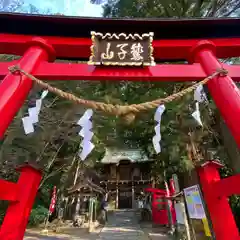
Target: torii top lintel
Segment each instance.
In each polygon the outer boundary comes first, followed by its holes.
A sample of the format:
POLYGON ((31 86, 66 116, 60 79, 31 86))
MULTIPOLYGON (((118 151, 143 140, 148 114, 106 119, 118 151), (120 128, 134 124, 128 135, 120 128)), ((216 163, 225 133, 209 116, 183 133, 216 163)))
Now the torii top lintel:
POLYGON ((25 44, 28 41, 34 36, 40 36, 45 38, 55 49, 57 58, 74 59, 87 60, 90 55, 90 45, 91 47, 90 32, 92 31, 116 33, 139 33, 154 32, 154 39, 153 43, 154 51, 154 57, 157 62, 173 60, 184 60, 188 59, 189 48, 193 46, 198 41, 202 39, 211 39, 217 47, 217 58, 224 58, 240 56, 240 33, 236 30, 240 28, 240 19, 235 18, 229 19, 148 19, 119 19, 97 18, 85 18, 58 16, 28 15, 24 14, 14 14, 4 13, 0 15, 1 26, 0 24, 0 53, 22 55, 26 49, 25 44))

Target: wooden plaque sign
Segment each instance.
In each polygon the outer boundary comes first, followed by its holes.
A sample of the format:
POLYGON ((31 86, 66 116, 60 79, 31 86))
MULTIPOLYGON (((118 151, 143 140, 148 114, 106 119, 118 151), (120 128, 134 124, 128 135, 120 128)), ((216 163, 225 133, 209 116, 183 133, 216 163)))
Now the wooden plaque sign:
POLYGON ((104 65, 127 66, 154 66, 155 64, 153 54, 153 49, 152 45, 153 37, 154 33, 142 34, 143 35, 135 34, 128 34, 123 33, 119 34, 109 34, 111 33, 104 34, 95 32, 91 32, 92 38, 91 55, 88 64, 95 65, 104 65))

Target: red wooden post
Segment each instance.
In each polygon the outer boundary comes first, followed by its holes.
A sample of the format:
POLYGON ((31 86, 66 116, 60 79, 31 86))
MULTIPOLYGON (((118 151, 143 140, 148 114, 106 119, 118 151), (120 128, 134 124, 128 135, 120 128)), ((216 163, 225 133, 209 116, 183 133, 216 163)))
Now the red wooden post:
POLYGON ((41 172, 29 165, 25 165, 19 169, 21 173, 19 179, 17 183, 16 197, 17 201, 10 202, 9 206, 6 213, 3 223, 0 230, 0 240, 22 240, 24 236, 29 217, 40 182, 42 177, 41 172))
MULTIPOLYGON (((239 239, 239 232, 237 227, 235 221, 233 214, 228 202, 228 192, 227 195, 224 194, 227 190, 228 187, 235 188, 235 192, 239 192, 237 189, 240 182, 240 174, 237 180, 233 186, 223 186, 225 179, 222 179, 221 181, 218 169, 223 166, 217 162, 213 161, 209 161, 203 165, 198 169, 198 172, 203 192, 204 199, 206 203, 211 219, 214 232, 217 240, 223 240, 230 239, 232 240, 239 239)), ((233 177, 230 177, 226 179, 230 179, 233 177)), ((234 195, 234 192, 230 193, 234 195)))
POLYGON ((170 195, 174 195, 175 193, 175 188, 173 179, 171 178, 169 182, 169 185, 170 195))
POLYGON ((0 190, 1 188, 0 195, 0 200, 11 201, 17 201, 17 193, 18 187, 16 183, 11 182, 1 179, 0 180, 0 190))
MULTIPOLYGON (((232 80, 229 76, 222 76, 224 77, 219 76, 209 81, 208 85, 207 85, 210 92, 222 116, 232 133, 239 147, 240 147, 240 129, 239 125, 240 119, 240 91, 232 80)), ((214 44, 208 41, 200 41, 192 50, 192 60, 195 62, 199 62, 207 75, 210 75, 218 69, 222 68, 222 64, 218 61, 215 55, 216 48, 214 44)))
MULTIPOLYGON (((31 79, 30 79, 25 76, 14 74, 8 73, 0 85, 0 117, 1 121, 0 128, 0 139, 3 138, 5 132, 15 115, 18 111, 24 102, 28 94, 31 89, 33 84, 31 79)), ((19 60, 18 65, 26 71, 32 73, 34 73, 35 70, 42 61, 52 60, 54 56, 54 51, 52 47, 46 43, 43 39, 36 38, 32 40, 34 41, 29 42, 29 47, 21 59, 19 60)))

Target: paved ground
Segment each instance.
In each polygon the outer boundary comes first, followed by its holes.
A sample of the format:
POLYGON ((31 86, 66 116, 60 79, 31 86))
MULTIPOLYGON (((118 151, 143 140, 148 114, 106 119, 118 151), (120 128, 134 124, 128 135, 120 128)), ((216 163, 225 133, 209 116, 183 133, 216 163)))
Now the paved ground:
POLYGON ((88 234, 82 234, 78 232, 73 232, 73 234, 66 236, 49 236, 35 233, 27 234, 26 235, 24 238, 24 240, 98 240, 99 238, 99 236, 95 234, 91 234, 87 233, 88 234))
POLYGON ((70 236, 66 237, 56 236, 49 236, 38 234, 27 234, 24 238, 24 240, 95 240, 99 239, 98 237, 90 235, 86 236, 70 236))
POLYGON ((102 230, 99 236, 101 240, 145 240, 149 239, 147 235, 143 232, 133 211, 117 211, 115 212, 109 216, 108 222, 102 230))
POLYGON ((142 223, 141 226, 142 230, 149 236, 149 239, 154 240, 168 240, 172 239, 168 237, 166 233, 167 231, 167 229, 161 228, 152 228, 152 224, 148 223, 142 223))
POLYGON ((66 234, 48 234, 50 235, 31 232, 27 232, 24 238, 24 240, 95 240, 99 239, 99 234, 97 233, 88 233, 88 231, 81 229, 75 228, 71 228, 73 229, 67 229, 66 234))
POLYGON ((163 233, 158 232, 158 233, 151 231, 151 227, 145 228, 146 227, 141 228, 139 224, 134 211, 128 211, 120 210, 109 214, 108 218, 108 222, 99 234, 90 234, 86 232, 84 233, 80 233, 81 230, 74 228, 71 232, 71 236, 47 236, 39 235, 34 233, 30 233, 26 234, 24 240, 169 240, 169 238, 163 233))
POLYGON ((50 237, 44 236, 43 236, 36 234, 26 234, 28 235, 24 237, 24 240, 64 240, 67 238, 60 238, 54 237, 48 236, 50 237))

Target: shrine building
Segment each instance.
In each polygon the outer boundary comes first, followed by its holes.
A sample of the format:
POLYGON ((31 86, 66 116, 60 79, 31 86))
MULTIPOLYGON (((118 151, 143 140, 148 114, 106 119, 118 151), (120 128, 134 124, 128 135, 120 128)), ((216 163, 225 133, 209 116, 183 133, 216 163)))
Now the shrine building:
POLYGON ((105 155, 101 161, 101 164, 103 164, 103 174, 104 178, 101 182, 101 186, 110 192, 109 199, 110 203, 113 208, 120 209, 127 208, 132 209, 137 208, 137 201, 143 192, 145 188, 149 187, 149 185, 153 183, 150 174, 152 161, 145 155, 139 150, 127 150, 111 149, 107 149, 105 155))

